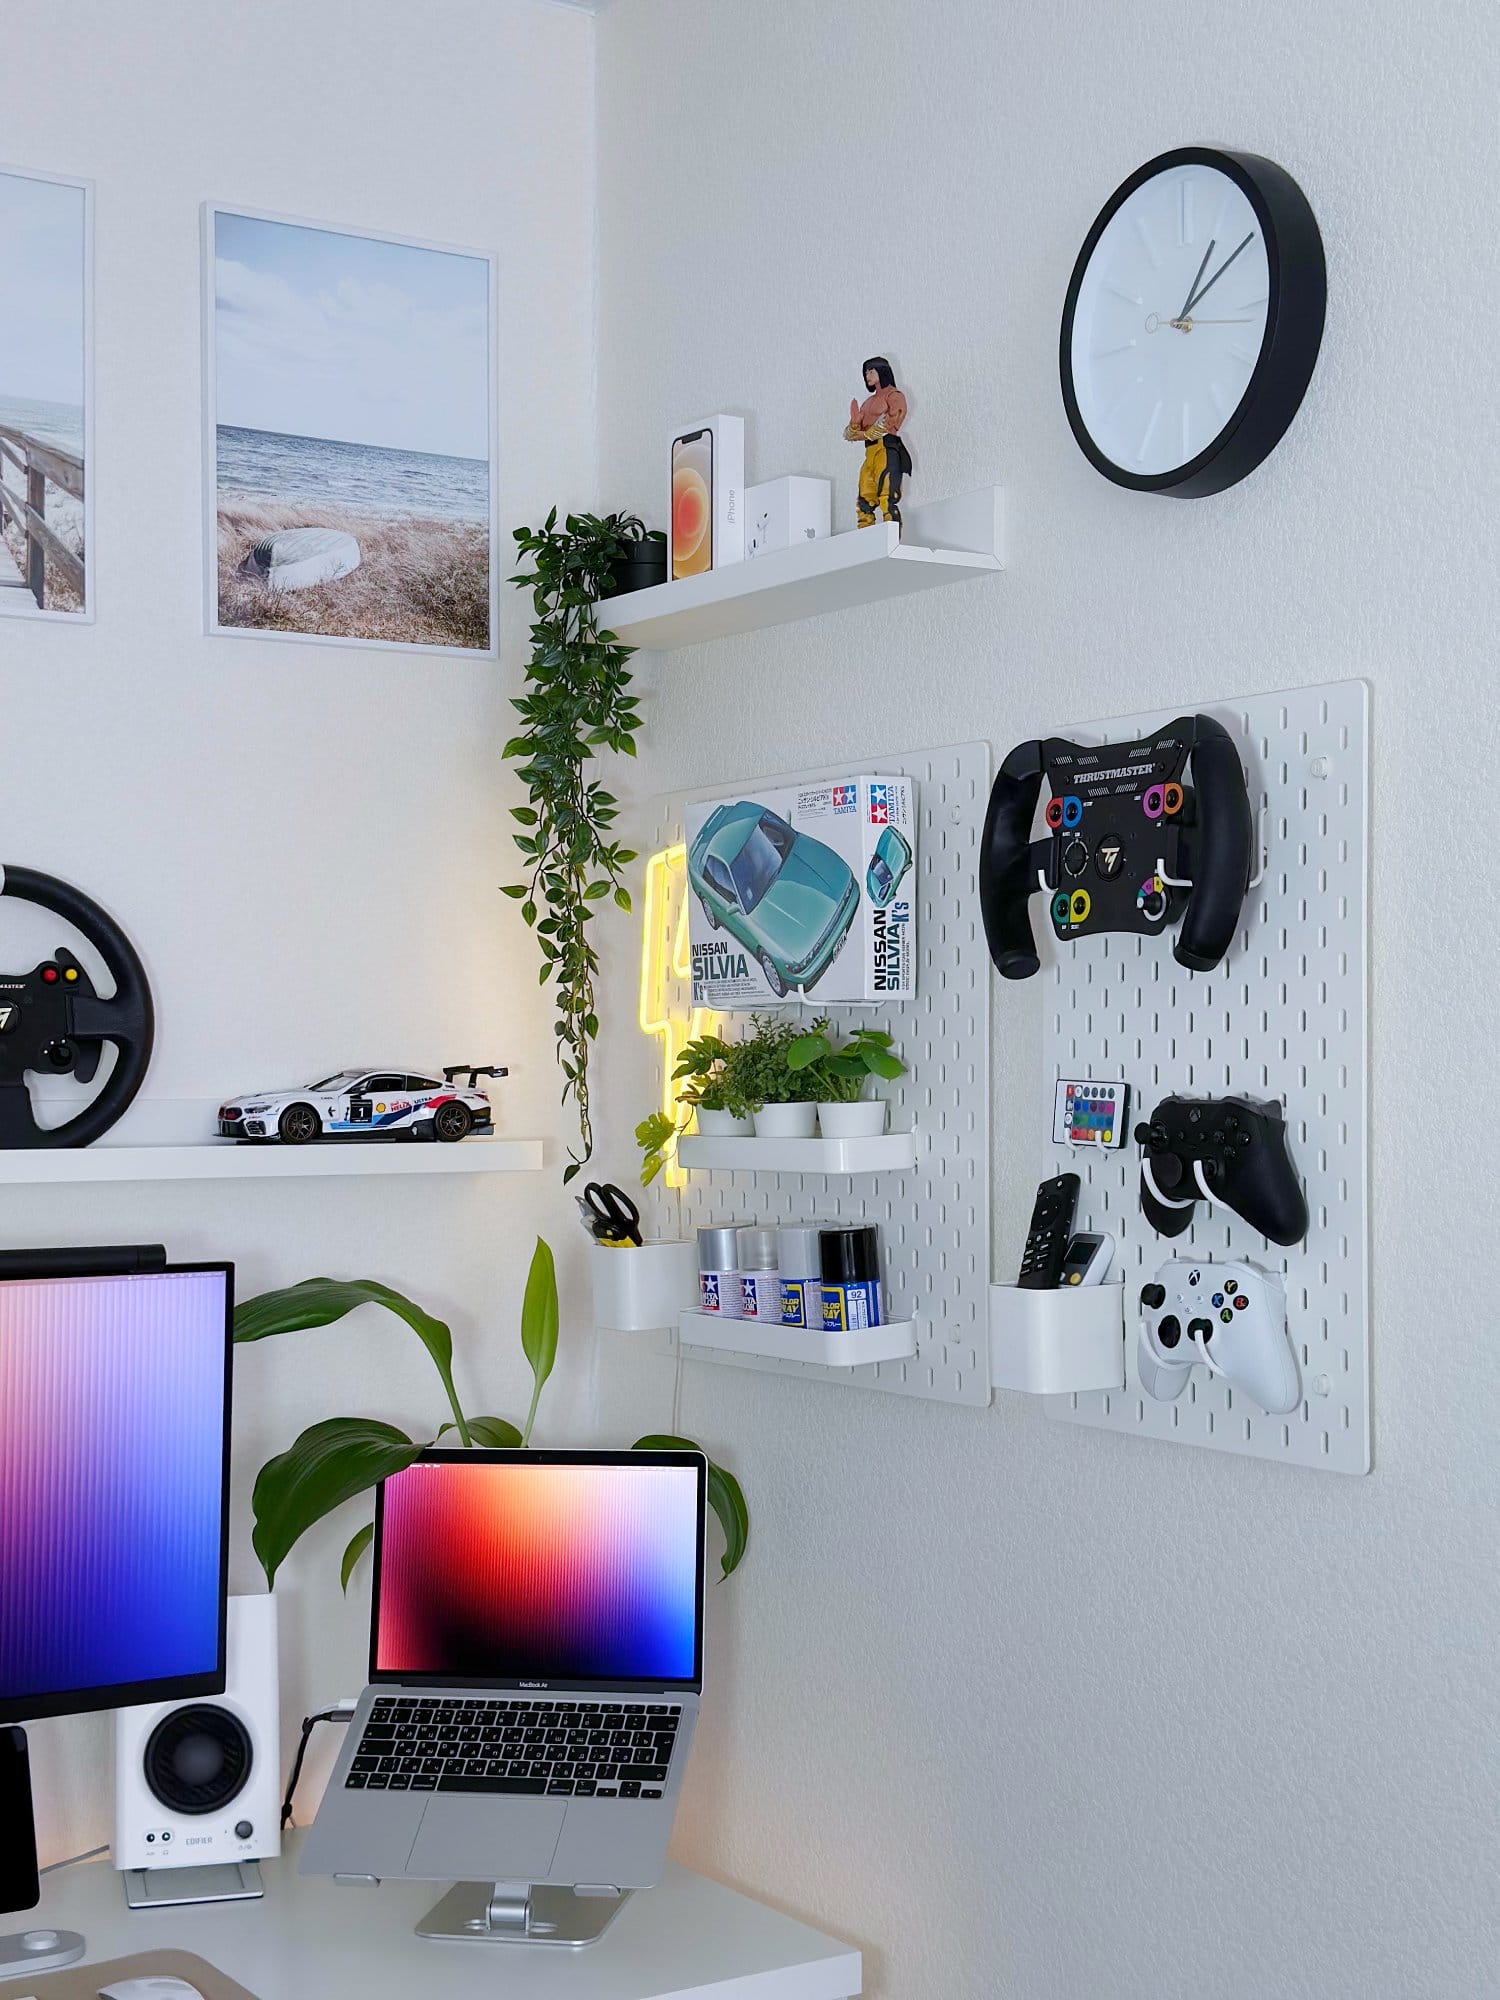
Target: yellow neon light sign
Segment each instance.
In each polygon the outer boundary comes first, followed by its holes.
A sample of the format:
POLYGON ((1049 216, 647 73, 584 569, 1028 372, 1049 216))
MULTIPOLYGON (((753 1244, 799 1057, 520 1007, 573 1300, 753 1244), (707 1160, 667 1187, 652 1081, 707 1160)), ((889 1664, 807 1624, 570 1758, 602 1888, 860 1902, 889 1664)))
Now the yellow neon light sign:
MULTIPOLYGON (((661 1040, 661 1108, 668 1118, 677 1116, 676 1086, 672 1073, 686 1041, 706 1032, 714 1017, 710 1011, 690 1007, 685 1018, 672 1016, 670 982, 691 982, 685 843, 677 843, 651 856, 646 867, 639 997, 639 1022, 643 1032, 661 1040), (671 917, 674 894, 676 898, 676 918, 671 917)), ((661 1176, 666 1185, 681 1188, 687 1177, 673 1157, 661 1176)))

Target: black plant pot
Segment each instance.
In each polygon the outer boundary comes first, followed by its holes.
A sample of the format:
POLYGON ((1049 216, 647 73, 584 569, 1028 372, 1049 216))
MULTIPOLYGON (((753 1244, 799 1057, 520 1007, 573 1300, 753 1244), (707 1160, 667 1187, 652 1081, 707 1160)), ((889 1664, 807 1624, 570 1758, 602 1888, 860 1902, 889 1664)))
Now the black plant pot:
POLYGON ((626 594, 666 582, 667 571, 666 539, 664 531, 653 531, 640 542, 632 545, 628 553, 618 560, 611 572, 603 594, 607 598, 626 594))

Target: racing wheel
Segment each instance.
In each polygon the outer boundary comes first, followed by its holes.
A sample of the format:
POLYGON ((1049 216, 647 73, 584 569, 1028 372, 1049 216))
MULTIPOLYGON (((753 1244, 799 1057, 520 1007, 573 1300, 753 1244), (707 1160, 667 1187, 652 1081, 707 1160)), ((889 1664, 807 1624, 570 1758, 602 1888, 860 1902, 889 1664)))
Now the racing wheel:
POLYGON ((62 948, 27 974, 0 974, 0 1149, 85 1147, 122 1117, 144 1081, 154 1042, 154 1010, 144 967, 131 942, 104 910, 72 885, 28 868, 0 866, 0 894, 41 906, 69 922, 98 950, 113 983, 113 994, 101 998, 81 962, 62 948), (54 1129, 42 1129, 36 1122, 26 1075, 70 1074, 85 1084, 97 1074, 105 1041, 115 1044, 116 1059, 102 1090, 80 1113, 54 1129))

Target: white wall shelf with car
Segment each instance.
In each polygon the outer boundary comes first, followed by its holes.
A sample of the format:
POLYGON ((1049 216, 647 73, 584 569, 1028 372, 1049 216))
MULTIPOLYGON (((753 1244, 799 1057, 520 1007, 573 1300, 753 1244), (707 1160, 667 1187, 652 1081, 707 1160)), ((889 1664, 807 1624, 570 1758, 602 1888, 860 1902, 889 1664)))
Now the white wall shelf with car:
POLYGON ((793 1022, 800 1034, 826 1013, 831 1041, 846 1048, 862 1029, 888 1035, 902 1073, 875 1071, 861 1093, 885 1099, 891 1130, 859 1139, 684 1136, 648 1194, 654 1234, 697 1246, 698 1230, 879 1231, 881 1324, 779 1324, 689 1310, 671 1317, 688 1358, 979 1406, 990 1403, 988 1294, 990 978, 974 883, 992 760, 984 742, 861 758, 858 778, 819 770, 717 788, 723 814, 704 791, 661 801, 643 911, 641 1026, 660 1041, 657 1075, 663 1119, 685 1119, 673 1073, 689 1042, 712 1033, 731 1040, 751 1034, 750 1014, 793 1022), (797 875, 794 905, 804 916, 819 889, 834 926, 848 924, 847 941, 822 950, 802 1002, 755 985, 761 952, 805 959, 809 946, 770 935, 777 898, 766 881, 797 875), (777 853, 738 910, 700 908, 708 856, 736 857, 766 826, 777 853), (899 993, 882 990, 894 964, 910 969, 899 993), (908 934, 898 950, 884 938, 890 925, 908 934))
POLYGON ((105 1141, 86 1148, 0 1150, 0 1186, 141 1181, 226 1180, 517 1173, 539 1171, 545 1162, 541 1139, 470 1138, 456 1145, 393 1141, 327 1141, 305 1146, 210 1140, 189 1144, 113 1145, 105 1141))
POLYGON ((601 615, 622 642, 637 648, 665 650, 786 623, 997 572, 1002 568, 1002 489, 991 487, 906 509, 903 526, 885 522, 805 542, 611 599, 601 615))

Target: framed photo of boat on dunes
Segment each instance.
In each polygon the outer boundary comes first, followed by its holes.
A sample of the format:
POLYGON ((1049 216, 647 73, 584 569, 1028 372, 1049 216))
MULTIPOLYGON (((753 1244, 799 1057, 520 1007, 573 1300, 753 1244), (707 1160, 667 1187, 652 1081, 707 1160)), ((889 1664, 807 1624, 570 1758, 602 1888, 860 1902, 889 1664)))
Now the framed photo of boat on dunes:
POLYGON ((209 631, 492 656, 496 652, 496 426, 494 344, 496 269, 494 256, 210 204, 204 209, 207 618, 209 631))
POLYGON ((92 184, 19 169, 0 168, 0 615, 88 622, 93 618, 91 446, 92 402, 92 184))

